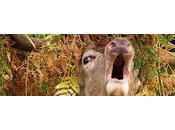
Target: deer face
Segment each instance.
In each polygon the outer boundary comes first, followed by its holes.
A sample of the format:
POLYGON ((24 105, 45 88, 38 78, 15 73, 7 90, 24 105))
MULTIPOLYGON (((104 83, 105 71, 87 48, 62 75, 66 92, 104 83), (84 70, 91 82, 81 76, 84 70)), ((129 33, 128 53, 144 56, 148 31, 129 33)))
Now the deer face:
POLYGON ((132 46, 131 42, 124 38, 119 38, 110 42, 105 48, 105 53, 104 53, 106 61, 105 72, 106 89, 109 96, 110 95, 128 95, 130 84, 131 81, 129 80, 133 80, 132 74, 133 72, 133 63, 134 53, 134 49, 132 46))
POLYGON ((80 71, 79 82, 81 89, 81 95, 129 95, 129 92, 134 84, 133 69, 133 65, 134 49, 131 44, 127 39, 123 38, 119 38, 114 40, 107 44, 105 48, 97 49, 90 49, 85 52, 82 57, 80 65, 80 71))

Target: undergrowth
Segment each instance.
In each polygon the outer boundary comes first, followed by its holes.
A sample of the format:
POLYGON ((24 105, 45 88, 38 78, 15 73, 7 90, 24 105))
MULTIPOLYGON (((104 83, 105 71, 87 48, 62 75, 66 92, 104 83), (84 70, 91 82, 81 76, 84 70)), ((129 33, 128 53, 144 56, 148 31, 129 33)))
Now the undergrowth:
POLYGON ((37 52, 26 52, 10 47, 13 42, 8 36, 0 36, 0 57, 0 95, 74 95, 78 95, 80 89, 78 85, 77 79, 78 75, 78 66, 80 57, 82 52, 88 47, 92 45, 98 47, 104 46, 111 40, 115 38, 120 36, 125 37, 132 41, 136 53, 134 61, 135 69, 137 69, 139 73, 139 77, 142 83, 140 87, 137 92, 137 95, 174 95, 175 91, 175 79, 174 66, 169 65, 166 59, 163 63, 160 59, 160 55, 163 55, 165 59, 167 54, 172 53, 168 51, 169 47, 169 42, 175 35, 130 35, 132 34, 124 35, 90 35, 91 37, 92 44, 88 44, 84 42, 78 34, 71 35, 49 34, 30 34, 29 37, 34 38, 38 38, 42 39, 47 40, 47 44, 43 46, 41 50, 37 52))

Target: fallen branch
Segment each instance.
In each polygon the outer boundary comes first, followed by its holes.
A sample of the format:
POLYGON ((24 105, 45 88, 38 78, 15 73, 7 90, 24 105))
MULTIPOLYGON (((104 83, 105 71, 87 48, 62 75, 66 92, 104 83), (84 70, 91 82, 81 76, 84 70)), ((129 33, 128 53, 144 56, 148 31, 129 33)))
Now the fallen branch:
POLYGON ((11 34, 12 40, 16 41, 15 42, 14 48, 15 47, 22 50, 29 51, 36 51, 41 49, 41 47, 42 47, 48 42, 45 40, 34 38, 29 38, 27 35, 23 34, 11 34))

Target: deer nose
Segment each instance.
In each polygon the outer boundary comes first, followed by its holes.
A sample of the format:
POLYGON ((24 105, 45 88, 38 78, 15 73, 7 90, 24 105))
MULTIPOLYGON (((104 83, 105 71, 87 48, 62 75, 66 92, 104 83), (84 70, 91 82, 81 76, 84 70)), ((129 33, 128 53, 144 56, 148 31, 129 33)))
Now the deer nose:
POLYGON ((115 48, 116 47, 127 47, 129 44, 129 42, 125 40, 114 40, 110 42, 111 46, 115 48))
POLYGON ((130 44, 128 41, 124 40, 114 40, 110 42, 108 46, 108 48, 109 52, 116 53, 120 55, 127 53, 128 53, 127 48, 130 44))

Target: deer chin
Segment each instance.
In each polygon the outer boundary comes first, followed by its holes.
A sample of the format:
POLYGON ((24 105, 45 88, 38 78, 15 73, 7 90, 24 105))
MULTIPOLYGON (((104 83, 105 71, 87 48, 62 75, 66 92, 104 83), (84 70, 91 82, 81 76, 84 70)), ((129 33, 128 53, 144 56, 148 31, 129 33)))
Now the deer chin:
POLYGON ((118 55, 115 59, 113 63, 113 65, 106 69, 106 80, 107 82, 106 87, 108 95, 127 95, 129 88, 129 72, 130 74, 128 64, 125 64, 129 62, 127 61, 126 61, 123 55, 118 55))

